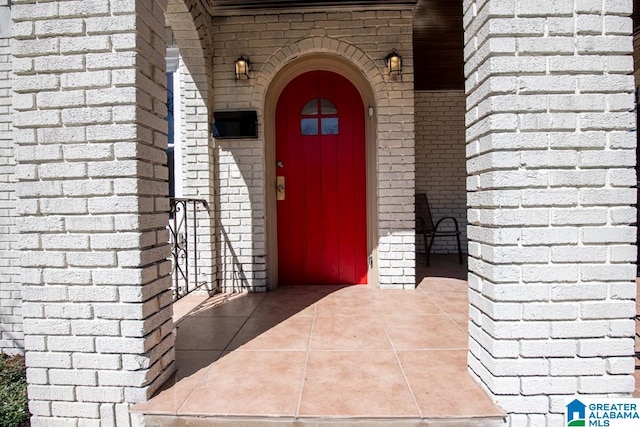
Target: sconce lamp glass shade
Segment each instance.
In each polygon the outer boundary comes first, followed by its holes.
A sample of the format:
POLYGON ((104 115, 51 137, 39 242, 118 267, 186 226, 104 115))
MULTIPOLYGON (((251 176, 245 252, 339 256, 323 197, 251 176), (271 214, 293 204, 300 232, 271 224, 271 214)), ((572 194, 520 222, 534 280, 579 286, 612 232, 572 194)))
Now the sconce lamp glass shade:
POLYGON ((236 79, 249 79, 249 73, 251 66, 250 61, 246 59, 241 55, 235 62, 235 71, 236 79))
POLYGON ((402 57, 397 53, 394 48, 391 53, 385 57, 385 61, 389 75, 393 76, 398 75, 402 73, 402 57))

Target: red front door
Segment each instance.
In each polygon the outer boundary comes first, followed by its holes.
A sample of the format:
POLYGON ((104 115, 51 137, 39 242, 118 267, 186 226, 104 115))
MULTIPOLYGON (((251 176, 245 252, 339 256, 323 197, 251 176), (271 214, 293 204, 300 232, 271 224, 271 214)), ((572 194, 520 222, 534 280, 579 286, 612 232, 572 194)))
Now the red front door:
POLYGON ((276 174, 281 185, 277 205, 279 284, 284 285, 313 284, 367 284, 365 130, 365 112, 360 94, 348 80, 337 74, 325 71, 315 71, 303 74, 289 83, 281 95, 276 109, 276 174))

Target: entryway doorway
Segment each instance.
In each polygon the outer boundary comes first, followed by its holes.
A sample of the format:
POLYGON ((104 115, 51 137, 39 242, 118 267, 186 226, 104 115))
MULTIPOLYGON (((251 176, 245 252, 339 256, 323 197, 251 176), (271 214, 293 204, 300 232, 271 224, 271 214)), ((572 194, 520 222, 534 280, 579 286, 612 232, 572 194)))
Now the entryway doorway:
POLYGON ((367 254, 367 219, 365 129, 365 108, 359 92, 351 82, 339 74, 329 71, 311 71, 300 75, 287 84, 279 98, 276 110, 276 156, 278 271, 280 285, 311 285, 366 284, 368 267, 367 254))

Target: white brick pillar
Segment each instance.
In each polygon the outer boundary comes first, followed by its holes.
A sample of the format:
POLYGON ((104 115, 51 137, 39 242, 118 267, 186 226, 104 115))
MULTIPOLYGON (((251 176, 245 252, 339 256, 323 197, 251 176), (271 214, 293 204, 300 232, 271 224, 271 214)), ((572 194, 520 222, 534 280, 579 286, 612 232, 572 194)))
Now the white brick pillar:
POLYGON ((604 395, 627 396, 633 391, 635 290, 635 201, 635 131, 633 84, 631 1, 596 1, 464 0, 467 95, 467 155, 469 216, 470 369, 510 415, 512 425, 562 425, 564 405, 574 395, 604 395))
POLYGON ((217 287, 216 220, 215 216, 216 204, 215 178, 214 169, 215 162, 214 145, 210 135, 212 88, 212 71, 213 55, 210 46, 212 21, 202 2, 195 0, 169 0, 166 14, 180 51, 180 65, 177 71, 180 83, 178 91, 180 95, 180 132, 176 137, 180 142, 180 154, 176 160, 181 161, 180 169, 183 175, 175 175, 180 179, 184 197, 204 200, 208 203, 209 211, 200 208, 197 213, 198 247, 197 255, 198 269, 191 263, 192 283, 204 284, 207 291, 217 287))
POLYGON ((32 426, 73 425, 127 426, 141 422, 130 417, 128 410, 130 403, 146 400, 171 372, 174 358, 171 311, 170 271, 167 224, 166 116, 164 6, 161 0, 123 0, 37 1, 13 0, 14 57, 14 134, 16 149, 20 226, 23 308, 32 426))
POLYGON ((10 47, 11 29, 11 9, 8 0, 0 0, 0 352, 11 353, 21 353, 24 347, 21 311, 20 274, 16 252, 17 234, 16 226, 15 165, 11 126, 12 119, 11 112, 11 72, 12 68, 10 47))
POLYGON ((208 213, 202 210, 198 211, 198 276, 193 278, 194 282, 205 283, 205 288, 211 290, 217 287, 216 254, 216 234, 215 215, 216 199, 214 167, 215 163, 213 142, 210 136, 210 124, 208 101, 208 79, 206 71, 194 76, 189 70, 191 65, 205 60, 201 57, 196 60, 189 57, 185 58, 185 64, 180 67, 181 88, 183 109, 182 114, 182 146, 183 173, 182 181, 184 197, 206 200, 209 207, 208 213))

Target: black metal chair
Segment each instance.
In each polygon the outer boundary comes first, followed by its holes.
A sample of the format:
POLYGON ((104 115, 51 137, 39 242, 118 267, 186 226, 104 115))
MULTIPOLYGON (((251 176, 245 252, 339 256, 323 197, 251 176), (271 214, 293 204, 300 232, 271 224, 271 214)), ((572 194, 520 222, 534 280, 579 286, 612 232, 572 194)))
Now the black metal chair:
POLYGON ((416 233, 422 235, 424 240, 427 267, 430 265, 430 252, 436 237, 456 237, 458 250, 459 262, 462 265, 463 259, 460 238, 461 234, 457 220, 453 217, 449 216, 441 218, 434 224, 426 193, 417 193, 415 196, 416 233), (439 227, 443 221, 448 219, 452 220, 455 227, 455 230, 439 230, 439 227))

